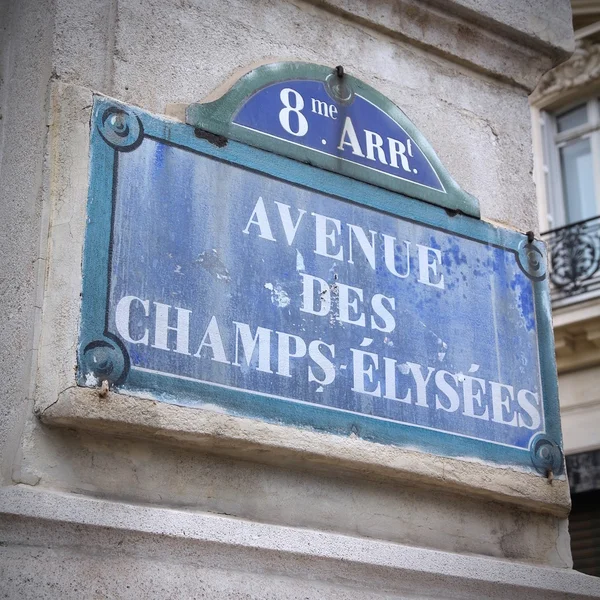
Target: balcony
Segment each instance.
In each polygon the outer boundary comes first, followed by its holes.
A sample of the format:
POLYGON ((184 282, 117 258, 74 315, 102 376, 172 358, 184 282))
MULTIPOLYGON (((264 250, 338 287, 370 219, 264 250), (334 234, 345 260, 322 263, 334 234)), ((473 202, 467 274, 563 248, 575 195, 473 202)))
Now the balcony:
POLYGON ((550 266, 551 298, 554 307, 562 306, 591 299, 600 295, 600 215, 586 220, 575 223, 546 232, 542 236, 548 247, 550 266))

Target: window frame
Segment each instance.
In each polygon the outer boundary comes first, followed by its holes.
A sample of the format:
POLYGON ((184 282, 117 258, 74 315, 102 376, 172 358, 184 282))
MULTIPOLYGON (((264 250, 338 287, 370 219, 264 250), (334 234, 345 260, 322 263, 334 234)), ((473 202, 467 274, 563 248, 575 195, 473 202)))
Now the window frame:
POLYGON ((543 133, 543 169, 546 182, 547 196, 547 217, 549 229, 555 229, 572 223, 567 223, 566 206, 563 182, 563 175, 559 150, 571 142, 580 139, 589 139, 592 156, 594 187, 596 213, 600 215, 600 97, 595 95, 586 99, 580 98, 551 111, 544 109, 540 110, 543 133), (569 111, 582 105, 586 105, 588 119, 587 123, 559 133, 557 125, 557 119, 569 111))

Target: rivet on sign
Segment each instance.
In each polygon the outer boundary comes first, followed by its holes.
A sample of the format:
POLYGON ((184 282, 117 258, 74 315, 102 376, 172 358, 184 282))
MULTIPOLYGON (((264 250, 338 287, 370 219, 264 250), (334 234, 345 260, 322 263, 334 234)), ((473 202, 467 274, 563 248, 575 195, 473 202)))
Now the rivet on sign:
POLYGON ((535 238, 534 235, 533 231, 529 231, 526 233, 527 239, 529 244, 532 244, 535 238))
POLYGON ((546 475, 548 480, 550 484, 552 484, 554 476, 553 474, 553 470, 552 469, 548 469, 546 475))
POLYGON ((339 65, 335 67, 335 68, 337 75, 339 78, 343 78, 344 76, 344 70, 343 66, 339 65))
POLYGON ((99 397, 104 398, 108 395, 109 389, 109 385, 108 380, 104 379, 98 392, 99 397))

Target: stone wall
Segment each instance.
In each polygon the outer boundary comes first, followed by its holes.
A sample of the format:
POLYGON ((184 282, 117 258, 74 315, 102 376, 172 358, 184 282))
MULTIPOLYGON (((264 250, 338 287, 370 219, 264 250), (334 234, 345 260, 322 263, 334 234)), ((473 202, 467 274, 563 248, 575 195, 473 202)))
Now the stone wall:
POLYGON ((171 104, 188 104, 203 98, 236 71, 258 61, 281 58, 339 65, 393 99, 423 132, 458 183, 480 200, 483 217, 523 231, 536 228, 537 216, 533 185, 528 94, 543 72, 569 55, 573 44, 567 0, 476 2, 363 1, 187 0, 5 0, 0 5, 0 111, 0 274, 2 302, 2 403, 0 423, 0 527, 3 551, 0 555, 0 590, 9 598, 63 597, 348 598, 515 598, 600 597, 599 584, 570 571, 567 484, 470 461, 447 461, 406 452, 389 455, 328 436, 312 437, 283 428, 262 429, 260 423, 217 422, 199 445, 197 429, 175 437, 127 429, 128 399, 108 396, 124 427, 111 427, 88 419, 84 428, 65 418, 55 400, 63 391, 76 410, 83 397, 72 391, 81 277, 78 268, 85 223, 90 109, 94 90, 160 114, 171 104), (245 444, 219 444, 225 427, 249 430, 245 444), (248 451, 250 437, 260 435, 270 451, 248 451))

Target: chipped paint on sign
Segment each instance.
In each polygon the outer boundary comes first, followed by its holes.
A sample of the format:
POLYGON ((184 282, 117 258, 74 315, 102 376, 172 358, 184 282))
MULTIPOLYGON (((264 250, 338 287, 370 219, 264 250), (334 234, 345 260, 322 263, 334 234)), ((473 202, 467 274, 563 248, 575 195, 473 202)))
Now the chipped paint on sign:
POLYGON ((108 141, 102 130, 108 102, 97 101, 94 114, 101 125, 93 136, 93 180, 99 187, 91 197, 84 277, 84 296, 79 384, 92 385, 107 378, 120 390, 150 395, 164 401, 192 407, 215 403, 234 413, 344 433, 350 432, 380 442, 415 446, 443 454, 473 455, 493 460, 531 464, 530 450, 542 439, 558 445, 553 386, 542 375, 554 366, 542 335, 549 329, 543 246, 524 242, 524 236, 405 198, 390 211, 387 200, 399 195, 356 182, 350 187, 337 175, 316 176, 315 170, 294 162, 231 142, 223 149, 191 135, 187 126, 162 121, 139 111, 127 113, 140 122, 138 137, 123 150, 108 141), (86 278, 94 266, 106 269, 108 295, 86 278), (106 253, 94 254, 94 236, 105 237, 106 253), (103 306, 102 332, 98 334, 96 307, 103 306), (110 215, 108 231, 100 216, 110 215), (103 171, 112 156, 113 169, 103 171))
POLYGON ((117 174, 115 224, 108 328, 120 337, 131 358, 131 367, 195 379, 422 427, 437 429, 523 448, 543 426, 532 282, 523 275, 513 252, 419 225, 153 140, 145 140, 137 150, 121 156, 117 174), (302 270, 298 270, 298 254, 304 257, 302 270))

